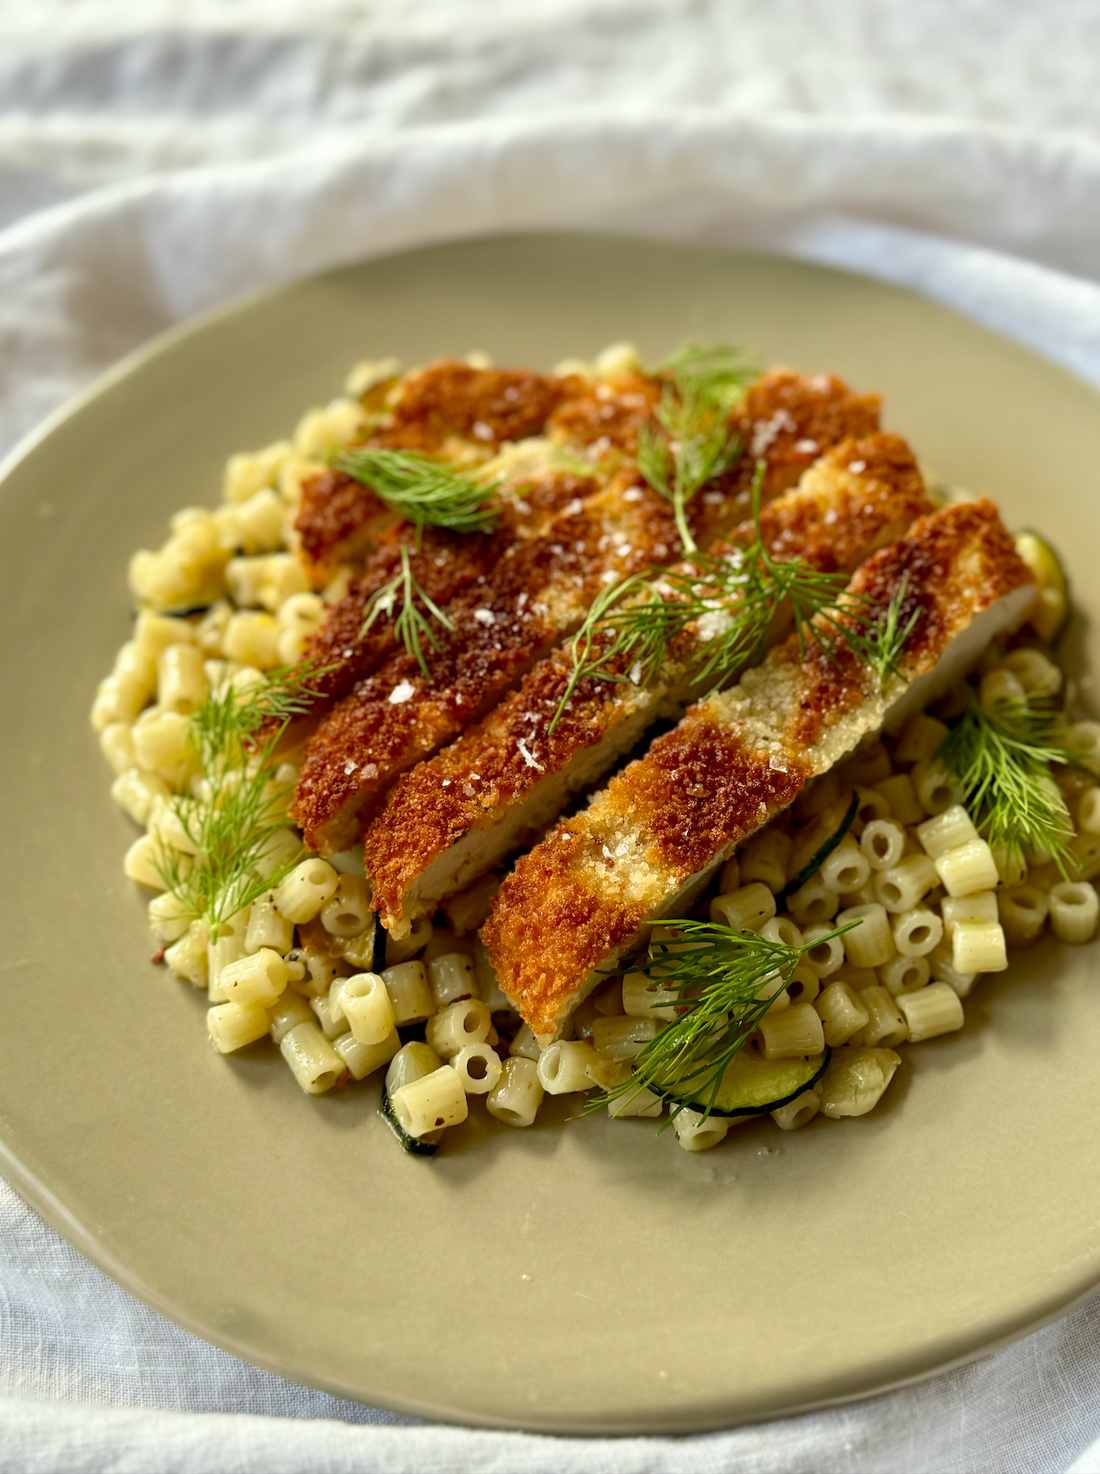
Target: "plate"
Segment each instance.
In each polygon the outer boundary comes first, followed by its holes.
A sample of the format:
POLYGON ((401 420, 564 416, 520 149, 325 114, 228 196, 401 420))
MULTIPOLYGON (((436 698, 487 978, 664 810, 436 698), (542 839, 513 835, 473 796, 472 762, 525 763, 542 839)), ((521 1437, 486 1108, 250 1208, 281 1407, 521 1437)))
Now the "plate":
POLYGON ((469 1127, 430 1162, 405 1158, 376 1115, 376 1083, 317 1100, 302 1095, 277 1055, 254 1049, 227 1061, 204 1046, 204 998, 150 964, 143 902, 119 869, 132 829, 108 797, 108 774, 86 717, 95 687, 127 630, 126 560, 135 547, 158 545, 172 511, 216 499, 225 456, 284 436, 305 408, 333 397, 353 360, 395 353, 408 363, 485 348, 501 362, 543 366, 629 336, 654 356, 689 336, 751 345, 765 361, 836 373, 885 394, 886 417, 945 478, 996 495, 1010 525, 1039 524, 1064 552, 1077 595, 1069 663, 1082 673, 1100 609, 1100 414, 1095 393, 1043 360, 912 294, 835 271, 709 250, 605 238, 549 236, 468 242, 392 257, 297 284, 161 339, 72 406, 9 470, 0 495, 1 623, 8 675, 2 738, 6 834, 0 882, 8 923, 0 1004, 0 1167, 52 1226, 129 1290, 195 1334, 289 1378, 406 1413, 470 1423, 569 1432, 697 1431, 871 1393, 984 1351, 1060 1313, 1100 1282, 1100 1178, 1090 1169, 1099 1135, 1100 951, 1045 946, 978 990, 962 1033, 913 1048, 890 1094, 872 1117, 781 1136, 767 1125, 742 1126, 714 1153, 690 1156, 647 1123, 591 1119, 561 1128, 570 1104, 556 1100, 529 1132, 469 1127))

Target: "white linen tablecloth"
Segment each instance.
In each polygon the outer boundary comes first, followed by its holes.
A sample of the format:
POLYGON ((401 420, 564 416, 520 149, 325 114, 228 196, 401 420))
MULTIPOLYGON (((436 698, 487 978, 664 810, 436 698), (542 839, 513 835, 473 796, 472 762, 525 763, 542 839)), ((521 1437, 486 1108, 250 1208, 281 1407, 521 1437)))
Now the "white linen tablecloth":
MULTIPOLYGON (((759 248, 845 266, 914 286, 1041 350, 1100 386, 1100 8, 1086 0, 1057 0, 1041 8, 990 0, 769 0, 543 0, 537 5, 474 0, 313 0, 308 7, 279 0, 9 0, 0 11, 0 450, 7 450, 72 393, 150 335, 200 310, 306 272, 427 241, 503 230, 600 228, 759 248)), ((742 1474, 1100 1470, 1100 1301, 1000 1353, 917 1386, 835 1410, 694 1439, 560 1440, 421 1425, 290 1384, 214 1349, 161 1319, 93 1269, 0 1182, 0 1471, 11 1471, 495 1471, 738 1471, 742 1474)))

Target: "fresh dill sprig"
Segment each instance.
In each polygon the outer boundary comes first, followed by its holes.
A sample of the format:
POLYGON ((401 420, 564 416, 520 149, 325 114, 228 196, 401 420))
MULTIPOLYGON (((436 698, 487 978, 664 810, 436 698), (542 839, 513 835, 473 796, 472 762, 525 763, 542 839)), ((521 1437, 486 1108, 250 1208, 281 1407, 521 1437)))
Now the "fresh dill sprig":
POLYGON ((367 447, 357 447, 332 456, 332 466, 368 487, 394 510, 416 525, 418 545, 424 525, 440 526, 461 533, 493 531, 499 519, 499 482, 481 482, 474 477, 461 474, 445 462, 417 452, 367 447))
POLYGON ((637 466, 647 483, 672 502, 679 536, 685 552, 692 555, 697 549, 687 521, 687 504, 707 482, 729 470, 741 456, 741 439, 729 426, 731 410, 755 372, 738 351, 725 347, 705 348, 690 342, 663 361, 657 368, 668 380, 654 414, 660 429, 643 424, 638 437, 637 466))
MULTIPOLYGON (((582 1115, 600 1109, 616 1099, 631 1098, 644 1088, 670 1102, 673 1117, 688 1106, 707 1115, 716 1103, 725 1070, 790 979, 804 954, 828 938, 795 947, 714 923, 695 920, 662 921, 662 926, 678 928, 680 937, 650 943, 647 963, 635 969, 649 976, 657 1007, 673 1002, 678 1016, 647 1043, 632 1063, 632 1072, 625 1080, 585 1103, 582 1115)), ((829 933, 829 937, 838 936, 861 923, 857 919, 829 933)))
POLYGON ((222 923, 276 886, 307 853, 303 845, 287 848, 276 836, 287 827, 287 805, 292 785, 275 782, 275 751, 291 719, 307 712, 318 693, 307 682, 323 671, 273 672, 261 684, 240 688, 228 681, 213 691, 189 720, 188 742, 204 789, 202 800, 178 795, 171 802, 171 811, 195 854, 189 856, 162 842, 158 868, 164 883, 195 916, 207 920, 213 938, 222 923), (250 754, 245 743, 262 726, 267 735, 250 754))
POLYGON ((552 735, 581 680, 593 679, 646 686, 655 679, 664 663, 670 641, 693 617, 687 604, 665 599, 649 575, 638 574, 616 581, 599 594, 570 643, 573 666, 568 683, 547 732, 552 735), (629 661, 629 673, 622 669, 629 661))
POLYGON ((796 609, 796 623, 802 650, 807 635, 827 658, 836 664, 839 645, 844 644, 875 675, 875 687, 878 694, 883 694, 892 678, 906 679, 900 667, 900 657, 921 616, 920 608, 914 610, 903 626, 902 619, 907 590, 907 576, 903 578, 886 608, 872 616, 867 601, 856 596, 842 602, 823 603, 817 611, 819 617, 816 623, 801 619, 796 609))
POLYGON ((421 609, 422 604, 429 615, 449 631, 454 629, 453 622, 446 613, 437 606, 413 575, 407 545, 401 544, 401 572, 373 595, 368 603, 359 636, 361 641, 379 617, 386 615, 392 617, 394 636, 417 661, 426 679, 431 677, 423 647, 425 638, 436 651, 441 647, 430 620, 421 609))
POLYGON ((1086 755, 1059 740, 1061 714, 1045 703, 1025 698, 990 711, 974 701, 950 730, 937 754, 964 789, 964 803, 969 811, 979 814, 978 827, 993 848, 1004 847, 1010 857, 1021 859, 1024 849, 1049 853, 1063 876, 1068 875, 1067 864, 1075 831, 1064 797, 1051 775, 1051 765, 1078 765, 1086 755))
POLYGON ((906 585, 904 579, 887 609, 873 619, 861 601, 843 598, 847 575, 824 572, 802 559, 780 560, 772 557, 763 540, 759 512, 763 463, 759 462, 752 484, 752 503, 757 539, 746 549, 735 549, 721 559, 697 554, 690 568, 650 572, 617 581, 602 591, 570 645, 574 668, 549 729, 551 735, 582 679, 649 685, 665 664, 671 643, 694 623, 711 618, 717 627, 698 642, 695 680, 714 689, 763 654, 771 628, 785 605, 789 606, 802 656, 811 641, 836 663, 841 642, 874 672, 880 694, 892 676, 900 675, 899 657, 919 618, 919 609, 902 625, 906 585))

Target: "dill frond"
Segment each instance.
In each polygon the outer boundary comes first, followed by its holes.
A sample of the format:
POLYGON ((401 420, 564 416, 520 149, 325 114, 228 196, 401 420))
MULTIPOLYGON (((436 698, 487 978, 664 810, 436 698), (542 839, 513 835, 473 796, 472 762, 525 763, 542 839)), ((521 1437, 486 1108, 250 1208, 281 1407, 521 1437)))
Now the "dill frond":
POLYGON ((1061 714, 1045 703, 1025 699, 990 711, 974 702, 952 727, 937 754, 965 790, 965 807, 979 815, 977 826, 993 848, 1004 847, 1009 855, 1019 860, 1025 849, 1048 852, 1065 877, 1074 829, 1064 797, 1051 776, 1051 765, 1078 765, 1086 755, 1059 740, 1061 714))
POLYGON ((304 669, 273 672, 262 684, 242 689, 227 681, 190 717, 188 739, 204 792, 203 802, 183 795, 172 799, 172 811, 196 854, 192 858, 163 844, 159 868, 163 882, 197 916, 206 919, 215 938, 221 923, 275 887, 306 854, 305 846, 288 847, 278 834, 286 829, 291 785, 275 782, 275 750, 291 719, 307 711, 318 694, 307 682, 319 672, 304 669), (263 722, 268 735, 250 755, 246 749, 246 741, 263 722))
POLYGON ((331 465, 368 487, 394 510, 417 526, 418 541, 424 525, 440 526, 461 533, 493 531, 499 520, 498 482, 481 483, 474 477, 461 474, 445 462, 417 452, 365 447, 357 447, 332 456, 331 465))
POLYGON ((683 614, 686 606, 665 600, 649 576, 641 573, 615 582, 599 593, 570 644, 573 667, 568 684, 548 729, 552 735, 581 680, 590 679, 647 686, 657 677, 666 659, 669 642, 692 616, 683 614), (629 663, 629 674, 622 669, 629 663))
MULTIPOLYGON (((794 947, 714 923, 695 920, 671 920, 660 925, 679 929, 679 938, 649 944, 648 962, 634 969, 651 977, 650 989, 661 989, 660 1004, 666 1004, 673 993, 678 1016, 648 1042, 633 1062, 632 1073, 626 1080, 585 1103, 580 1114, 587 1114, 647 1089, 669 1102, 672 1120, 684 1108, 700 1109, 705 1117, 715 1104, 725 1070, 790 979, 803 955, 819 942, 794 947)), ((828 934, 836 937, 861 923, 857 920, 828 934)))
POLYGON ((430 679, 430 672, 423 648, 425 638, 437 652, 441 646, 430 620, 421 609, 421 605, 448 631, 453 630, 453 621, 434 602, 412 574, 408 546, 401 545, 401 572, 373 595, 368 603, 359 636, 362 641, 378 618, 384 615, 392 618, 395 637, 417 661, 426 679, 430 679))
POLYGON ((754 543, 718 559, 697 553, 689 569, 653 570, 612 583, 598 597, 569 647, 573 662, 570 681, 549 728, 552 734, 578 684, 585 678, 647 686, 657 678, 667 660, 670 645, 694 623, 717 614, 719 627, 697 644, 695 681, 714 690, 763 654, 772 625, 785 606, 789 607, 803 656, 808 642, 814 643, 834 662, 843 643, 874 672, 880 693, 899 670, 899 657, 920 616, 917 610, 903 626, 904 581, 887 609, 873 619, 861 602, 846 598, 847 575, 823 572, 800 558, 784 561, 772 558, 763 541, 758 515, 763 465, 760 461, 752 485, 752 503, 757 535, 754 543))
POLYGON ((664 360, 657 369, 668 381, 654 413, 658 428, 647 424, 639 430, 637 465, 648 485, 673 503, 678 532, 685 552, 692 555, 697 549, 687 522, 687 505, 706 483, 730 470, 741 454, 741 439, 729 428, 731 410, 756 372, 738 350, 725 347, 705 348, 690 342, 664 360))

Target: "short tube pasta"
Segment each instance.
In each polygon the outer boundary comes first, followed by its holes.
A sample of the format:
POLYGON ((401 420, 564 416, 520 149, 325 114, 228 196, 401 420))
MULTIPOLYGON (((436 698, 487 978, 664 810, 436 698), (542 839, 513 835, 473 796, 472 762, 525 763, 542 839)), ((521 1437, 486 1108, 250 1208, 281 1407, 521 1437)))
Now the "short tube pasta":
POLYGON ((236 1002, 258 1003, 266 1008, 272 1006, 285 990, 289 976, 286 962, 272 949, 264 948, 255 953, 241 958, 221 968, 219 981, 227 999, 236 1002))
POLYGON ((896 996, 923 988, 928 983, 931 971, 931 965, 926 956, 909 956, 899 955, 878 969, 878 977, 891 995, 896 996))
POLYGON ((435 1005, 429 988, 426 970, 420 961, 408 961, 385 969, 381 975, 390 997, 397 1025, 402 1026, 425 1021, 435 1013, 435 1005))
POLYGON ((137 761, 129 722, 114 721, 105 726, 99 735, 100 748, 113 771, 117 777, 136 767, 137 761))
POLYGON ((359 1081, 376 1072, 391 1061, 401 1047, 400 1038, 395 1028, 383 1040, 371 1045, 363 1044, 350 1032, 340 1035, 332 1041, 332 1047, 342 1060, 352 1078, 359 1081))
POLYGON ((940 759, 934 758, 914 765, 911 775, 917 799, 927 814, 936 816, 960 803, 964 795, 962 786, 940 759))
POLYGON ((1070 724, 1065 733, 1065 743, 1071 748, 1075 749, 1082 754, 1081 761, 1092 773, 1100 774, 1100 723, 1093 721, 1078 721, 1070 724))
POLYGON ((319 913, 322 926, 331 935, 342 938, 349 938, 361 935, 373 926, 370 888, 362 876, 343 874, 338 878, 333 894, 322 906, 319 913))
POLYGON ((784 1131, 796 1130, 807 1124, 820 1110, 820 1095, 816 1088, 811 1088, 798 1096, 792 1101, 770 1113, 773 1120, 784 1131))
POLYGON ((661 988, 646 973, 635 972, 624 975, 622 982, 623 1013, 639 1018, 656 1018, 669 1021, 676 1017, 675 1005, 679 996, 678 988, 661 988))
POLYGON ((634 1058, 655 1038, 662 1025, 656 1018, 641 1018, 628 1016, 595 1019, 592 1028, 592 1044, 595 1049, 615 1062, 634 1058))
POLYGON ((948 735, 949 729, 945 723, 925 712, 916 714, 908 720, 900 733, 894 749, 894 759, 896 763, 910 766, 926 762, 932 759, 948 735))
POLYGON ((1100 900, 1094 887, 1086 882, 1063 882, 1054 886, 1049 894, 1050 918, 1052 929, 1059 940, 1072 944, 1080 944, 1089 941, 1095 933, 1100 912, 1100 900))
POLYGON ((877 820, 890 818, 891 814, 889 801, 885 794, 880 791, 881 785, 877 785, 873 788, 861 787, 856 788, 857 807, 850 831, 853 836, 860 840, 867 826, 877 820))
POLYGON ((853 1038, 853 1043, 870 1047, 881 1047, 893 1049, 908 1039, 908 1030, 905 1020, 892 993, 885 986, 877 985, 860 992, 859 999, 869 1016, 868 1022, 853 1038))
POLYGON ((869 1014, 860 1001, 862 995, 854 994, 846 983, 839 981, 826 986, 812 1005, 802 1005, 814 1009, 821 1019, 824 1041, 831 1047, 843 1044, 869 1022, 869 1014))
POLYGON ((825 883, 819 871, 789 897, 788 906, 791 915, 799 926, 807 926, 826 922, 835 916, 839 905, 839 893, 825 883))
POLYGON ((532 1126, 543 1099, 544 1092, 535 1063, 525 1057, 513 1055, 503 1063, 501 1078, 489 1093, 486 1103, 488 1111, 502 1124, 519 1129, 532 1126))
POLYGON ((775 895, 761 881, 742 886, 738 891, 716 897, 711 903, 710 909, 711 919, 736 930, 758 932, 762 925, 776 915, 775 895))
POLYGON ((461 999, 479 996, 473 960, 463 953, 451 951, 434 958, 427 964, 428 981, 436 1008, 440 1010, 461 999))
POLYGON ((1078 828, 1088 834, 1100 834, 1100 787, 1093 787, 1083 795, 1078 806, 1077 817, 1078 828))
POLYGON ((499 1081, 503 1072, 501 1060, 487 1043, 465 1045, 451 1060, 452 1067, 458 1076, 467 1095, 485 1095, 491 1092, 499 1081))
POLYGON ((336 891, 339 879, 337 872, 325 861, 315 856, 302 861, 283 879, 273 892, 274 902, 280 913, 297 925, 313 920, 336 891))
POLYGON ((801 948, 804 940, 802 932, 789 916, 781 917, 777 916, 767 922, 760 928, 759 935, 767 941, 793 948, 801 948))
POLYGON ((998 922, 998 894, 990 890, 975 893, 961 897, 945 897, 941 903, 944 935, 950 940, 953 936, 956 925, 960 922, 998 922))
POLYGON ((954 950, 952 942, 946 939, 928 956, 933 980, 947 982, 961 999, 968 996, 980 974, 974 973, 961 973, 953 966, 954 950))
POLYGON ((730 1127, 730 1120, 724 1117, 706 1116, 685 1107, 676 1112, 672 1122, 678 1144, 690 1153, 708 1150, 719 1144, 726 1136, 730 1127))
POLYGON ((875 785, 875 792, 883 796, 889 804, 889 816, 902 825, 917 825, 925 818, 925 813, 917 797, 913 782, 909 773, 897 773, 875 785))
POLYGON ((378 1045, 389 1036, 396 1026, 394 1008, 382 977, 372 973, 360 973, 334 983, 332 989, 335 1003, 342 1009, 350 1031, 358 1042, 366 1046, 378 1045))
POLYGON ((812 1003, 821 990, 821 976, 809 965, 804 961, 796 966, 787 985, 786 991, 789 1004, 804 1003, 812 1003))
POLYGON ((950 897, 961 897, 995 888, 999 881, 995 861, 989 846, 985 841, 978 839, 959 845, 940 854, 934 862, 941 881, 950 897))
POLYGON ((467 1097, 458 1073, 449 1065, 444 1065, 432 1073, 401 1087, 390 1098, 395 1117, 409 1136, 419 1138, 436 1129, 457 1125, 466 1120, 468 1113, 467 1097))
POLYGON ((171 645, 162 651, 157 660, 157 692, 158 704, 163 711, 170 711, 189 716, 203 705, 208 693, 202 651, 193 643, 171 645))
POLYGON ((873 903, 846 909, 835 918, 838 927, 854 922, 859 923, 843 934, 842 940, 848 960, 854 967, 880 967, 895 955, 895 945, 885 909, 881 904, 873 903))
POLYGON ((1010 946, 1026 946, 1038 939, 1045 925, 1050 908, 1047 894, 1035 886, 1022 884, 1003 887, 996 894, 997 913, 1005 936, 1006 944, 1010 946))
POLYGON ((274 1043, 278 1045, 289 1030, 301 1023, 314 1022, 314 1014, 306 1000, 292 989, 288 988, 268 1010, 269 1030, 274 1043))
POLYGON ((961 921, 955 924, 952 936, 953 951, 952 964, 956 971, 961 974, 990 972, 1004 970, 1007 966, 1005 938, 999 922, 977 922, 961 921))
POLYGON ((892 928, 895 945, 899 953, 908 958, 924 957, 938 945, 944 935, 944 922, 940 915, 926 908, 914 908, 894 916, 892 928))
POLYGON ((587 1071, 589 1064, 598 1065, 599 1061, 595 1051, 590 1045, 577 1041, 556 1041, 548 1046, 540 1055, 537 1065, 539 1081, 546 1093, 555 1094, 570 1093, 589 1089, 593 1083, 587 1071))
POLYGON ((869 864, 869 868, 878 871, 889 869, 898 864, 903 857, 905 845, 905 831, 901 824, 892 818, 875 819, 865 827, 860 838, 860 846, 869 864))
POLYGON ((804 943, 812 944, 809 949, 803 956, 800 965, 808 964, 820 979, 829 977, 843 965, 845 960, 845 952, 842 938, 830 935, 832 928, 824 925, 816 925, 807 929, 803 938, 804 943))
POLYGON ((315 1023, 303 1022, 289 1029, 280 1042, 280 1050, 301 1088, 308 1094, 320 1095, 333 1087, 345 1069, 344 1062, 315 1023))
POLYGON ((294 924, 278 910, 271 893, 256 900, 250 908, 244 943, 246 952, 255 952, 268 947, 283 956, 292 949, 294 938, 294 924))
POLYGON ((888 869, 879 870, 873 886, 877 900, 888 911, 895 914, 901 914, 917 907, 924 896, 937 884, 938 876, 936 863, 923 854, 909 854, 888 869))
POLYGON ((811 1002, 802 1002, 777 1011, 768 1010, 758 1024, 764 1058, 768 1060, 818 1054, 825 1048, 825 1032, 821 1014, 811 1002))
POLYGON ((867 882, 870 876, 871 866, 867 855, 851 836, 847 835, 825 859, 820 866, 821 877, 826 886, 839 893, 856 891, 867 882))
POLYGON ((935 982, 920 991, 899 996, 895 1002, 905 1019, 910 1041, 915 1043, 961 1028, 964 1022, 963 1006, 957 994, 946 982, 935 982))
POLYGON ((426 1041, 442 1058, 450 1058, 466 1045, 485 1042, 491 1027, 491 1017, 488 1010, 480 1000, 473 998, 451 1004, 440 1013, 429 1019, 426 1030, 426 1041))
POLYGON ((181 938, 165 949, 164 959, 174 975, 195 987, 206 989, 208 985, 208 966, 209 926, 205 920, 197 919, 191 923, 181 938))
POLYGON ((1047 656, 1037 649, 1021 647, 1006 654, 1002 661, 1002 667, 1015 675, 1023 691, 1033 697, 1050 698, 1057 694, 1062 684, 1062 672, 1047 656))
POLYGON ((211 1007, 207 1014, 207 1027, 210 1038, 218 1052, 224 1054, 233 1052, 267 1035, 269 1026, 266 1008, 257 1003, 235 1002, 226 1002, 211 1007))

